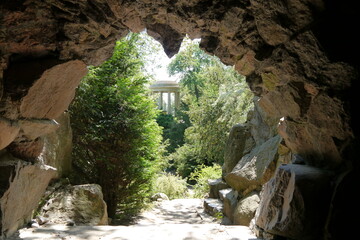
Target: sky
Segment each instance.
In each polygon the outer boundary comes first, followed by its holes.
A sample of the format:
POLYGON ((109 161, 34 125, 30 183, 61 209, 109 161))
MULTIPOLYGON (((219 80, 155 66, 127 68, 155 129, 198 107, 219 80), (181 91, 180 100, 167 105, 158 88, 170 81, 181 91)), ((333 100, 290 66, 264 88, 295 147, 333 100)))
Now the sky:
MULTIPOLYGON (((147 61, 146 65, 146 69, 151 73, 153 74, 156 80, 166 80, 179 81, 180 77, 179 75, 175 76, 169 76, 167 72, 167 67, 171 61, 175 58, 176 55, 171 58, 171 59, 166 55, 162 46, 162 45, 151 37, 146 34, 146 31, 142 32, 143 35, 144 33, 144 37, 149 39, 156 47, 157 50, 154 57, 157 60, 153 61, 147 61)), ((186 46, 189 41, 189 39, 185 40, 182 45, 180 48, 180 51, 186 46)), ((191 40, 191 42, 196 41, 200 42, 200 39, 193 39, 195 40, 191 40)))
POLYGON ((147 71, 153 75, 157 81, 160 80, 167 80, 178 81, 178 77, 174 76, 169 76, 168 72, 167 71, 167 67, 171 61, 171 60, 175 58, 175 56, 170 59, 165 53, 163 48, 162 45, 151 37, 146 34, 146 32, 141 32, 143 33, 145 38, 146 38, 150 41, 152 45, 155 45, 155 49, 157 50, 149 60, 145 63, 147 71))
MULTIPOLYGON (((176 81, 179 79, 175 76, 169 76, 167 72, 167 67, 168 65, 171 61, 171 59, 167 57, 167 56, 163 50, 164 49, 161 49, 158 54, 158 62, 159 66, 153 69, 153 73, 155 77, 156 80, 167 80, 176 81)), ((173 56, 172 60, 174 58, 173 56)))

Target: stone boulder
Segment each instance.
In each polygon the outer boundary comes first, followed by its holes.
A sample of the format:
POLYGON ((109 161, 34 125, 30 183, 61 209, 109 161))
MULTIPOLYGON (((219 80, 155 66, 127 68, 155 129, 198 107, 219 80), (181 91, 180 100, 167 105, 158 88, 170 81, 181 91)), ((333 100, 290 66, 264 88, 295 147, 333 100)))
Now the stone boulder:
POLYGON ((259 146, 255 147, 251 152, 243 157, 230 173, 225 176, 226 181, 232 188, 245 195, 255 189, 259 189, 261 185, 268 181, 272 176, 275 171, 277 159, 278 159, 278 151, 279 145, 282 139, 278 134, 259 146))
POLYGON ((215 198, 219 199, 220 198, 219 193, 220 190, 224 189, 229 188, 229 185, 221 179, 210 179, 208 180, 209 190, 209 198, 215 198))
POLYGON ((73 221, 77 225, 107 225, 108 223, 107 206, 103 199, 102 191, 100 186, 96 184, 87 184, 85 185, 79 185, 73 186, 69 185, 63 188, 61 188, 55 191, 46 202, 40 211, 40 216, 49 219, 49 223, 62 224, 66 224, 73 221))
POLYGON ((255 218, 255 222, 258 227, 269 233, 293 239, 309 240, 322 238, 326 218, 330 203, 331 195, 331 185, 332 174, 327 171, 313 167, 304 165, 288 164, 280 167, 276 172, 275 176, 264 186, 259 207, 256 212, 255 218))
POLYGON ((260 199, 259 195, 257 192, 253 192, 248 195, 242 198, 238 203, 236 207, 233 216, 234 214, 233 220, 234 224, 239 225, 249 226, 249 225, 251 221, 254 217, 257 209, 259 205, 260 199))
POLYGON ((247 125, 250 127, 251 135, 257 146, 258 146, 264 143, 269 139, 277 134, 277 125, 279 121, 279 117, 275 117, 271 115, 273 109, 269 110, 264 103, 264 98, 254 97, 254 110, 248 113, 247 121, 247 125))
POLYGON ((37 207, 46 189, 50 180, 55 177, 55 169, 45 165, 33 165, 15 158, 8 154, 2 156, 2 158, 6 158, 6 161, 1 159, 1 168, 6 167, 12 175, 8 180, 10 182, 7 189, 2 196, 0 200, 2 217, 1 215, 1 231, 3 236, 11 236, 17 229, 21 227, 30 220, 34 209, 37 207))
POLYGON ((225 146, 224 162, 223 169, 223 175, 230 173, 236 165, 245 154, 249 153, 254 146, 255 143, 251 135, 250 129, 247 125, 241 124, 235 124, 232 128, 225 146))
POLYGON ((56 131, 49 134, 43 137, 44 141, 44 146, 43 150, 41 154, 45 164, 49 165, 56 168, 59 177, 63 177, 68 175, 72 168, 71 156, 72 148, 72 132, 70 124, 70 115, 68 112, 64 112, 60 117, 55 120, 60 126, 56 131))

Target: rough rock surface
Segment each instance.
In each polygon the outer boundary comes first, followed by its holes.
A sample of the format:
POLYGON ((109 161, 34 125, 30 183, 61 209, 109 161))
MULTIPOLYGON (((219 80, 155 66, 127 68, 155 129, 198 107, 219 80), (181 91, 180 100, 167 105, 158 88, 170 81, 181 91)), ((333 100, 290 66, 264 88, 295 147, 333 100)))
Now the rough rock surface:
POLYGON ((245 195, 255 189, 261 188, 261 185, 268 181, 272 176, 275 171, 276 163, 278 156, 278 147, 281 141, 281 137, 277 135, 261 145, 256 147, 248 154, 244 156, 234 168, 231 173, 227 174, 225 177, 226 182, 234 189, 240 193, 241 191, 245 195))
POLYGON ((30 88, 26 96, 22 99, 20 107, 20 115, 25 118, 52 119, 58 118, 68 107, 75 95, 75 89, 79 84, 82 77, 84 77, 87 72, 86 64, 78 60, 69 61, 69 62, 57 65, 45 71, 39 79, 30 88))
POLYGON ((230 173, 236 165, 245 154, 249 153, 254 146, 254 141, 251 135, 249 127, 247 125, 237 124, 232 127, 229 136, 225 146, 224 162, 223 167, 223 175, 230 173))
POLYGON ((19 124, 23 132, 24 136, 30 140, 34 140, 39 137, 45 135, 54 131, 59 127, 59 125, 56 121, 52 120, 42 119, 32 119, 30 120, 21 120, 20 119, 19 124))
POLYGON ((65 188, 61 188, 55 191, 46 202, 40 211, 40 215, 49 219, 49 223, 61 224, 65 224, 71 221, 78 225, 108 225, 107 206, 103 199, 102 191, 100 186, 96 184, 85 184, 87 185, 66 186, 65 188))
POLYGON ((0 200, 2 216, 2 236, 11 236, 18 228, 22 226, 30 220, 32 215, 32 211, 36 208, 50 180, 55 177, 55 170, 49 166, 43 165, 31 165, 25 162, 13 158, 8 160, 7 166, 13 166, 15 174, 13 176, 6 192, 2 196, 0 200))
POLYGON ((251 220, 252 220, 259 205, 260 199, 259 195, 257 192, 253 192, 248 195, 240 199, 236 206, 235 210, 233 214, 233 220, 234 224, 239 225, 249 226, 251 220))
POLYGON ((274 234, 293 239, 320 239, 323 234, 326 216, 329 209, 331 192, 330 180, 331 180, 331 173, 314 167, 302 165, 288 164, 280 167, 277 171, 275 177, 270 180, 265 186, 261 196, 260 206, 256 212, 255 221, 256 225, 265 231, 274 234))
POLYGON ((49 165, 57 169, 57 173, 59 177, 67 176, 70 172, 72 167, 71 162, 72 140, 72 132, 70 124, 70 115, 67 111, 58 118, 56 120, 60 127, 56 131, 46 135, 44 138, 44 147, 42 151, 41 156, 45 164, 49 165))
POLYGON ((3 149, 9 145, 15 139, 18 134, 20 130, 19 126, 17 124, 0 116, 0 133, 1 131, 0 138, 0 150, 3 149))
POLYGON ((16 140, 9 145, 6 149, 9 152, 16 157, 25 161, 34 163, 38 161, 37 160, 43 149, 43 139, 41 138, 37 138, 36 140, 32 141, 22 137, 16 140))
POLYGON ((278 134, 277 127, 278 121, 279 123, 279 118, 273 116, 271 111, 266 111, 269 109, 263 109, 262 104, 263 99, 255 96, 254 99, 254 109, 248 113, 247 120, 247 124, 250 128, 251 136, 254 140, 257 146, 261 145, 269 139, 278 134))

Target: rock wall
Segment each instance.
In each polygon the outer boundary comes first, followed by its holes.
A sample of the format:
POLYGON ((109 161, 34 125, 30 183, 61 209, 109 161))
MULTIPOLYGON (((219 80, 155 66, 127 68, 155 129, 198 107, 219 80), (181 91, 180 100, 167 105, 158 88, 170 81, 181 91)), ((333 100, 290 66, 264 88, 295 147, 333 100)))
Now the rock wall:
POLYGON ((248 113, 248 117, 246 123, 234 125, 230 132, 225 150, 223 170, 223 179, 226 183, 222 183, 221 179, 209 182, 210 187, 209 202, 213 197, 222 200, 223 204, 222 210, 224 215, 231 224, 242 225, 248 226, 255 215, 256 210, 259 206, 265 208, 260 200, 259 195, 263 185, 271 179, 274 175, 278 166, 289 163, 293 154, 286 145, 283 139, 277 132, 275 123, 279 121, 269 115, 260 108, 258 98, 255 98, 254 105, 254 110, 248 113), (225 188, 227 183, 228 188, 224 190, 220 190, 225 188))
MULTIPOLYGON (((242 1, 226 0, 179 0, 175 1, 151 0, 130 1, 102 0, 77 1, 73 0, 45 1, 23 0, 2 0, 0 6, 0 147, 26 162, 35 162, 42 149, 43 142, 38 137, 51 129, 51 120, 57 118, 66 108, 74 94, 74 89, 86 71, 86 64, 99 64, 111 55, 115 40, 126 34, 128 30, 139 31, 146 28, 148 33, 163 44, 165 52, 170 56, 176 53, 185 34, 193 38, 201 37, 201 47, 209 53, 219 56, 223 62, 235 66, 238 71, 247 76, 247 82, 258 99, 259 114, 266 113, 272 119, 257 137, 253 134, 254 140, 258 145, 269 140, 280 119, 279 132, 290 151, 300 157, 305 164, 322 169, 333 169, 336 176, 343 176, 342 172, 349 172, 348 177, 336 178, 337 187, 332 199, 336 200, 329 224, 333 226, 341 226, 341 220, 337 220, 346 202, 338 193, 352 188, 349 184, 359 171, 356 159, 358 148, 358 119, 355 115, 357 107, 355 102, 358 93, 359 37, 354 35, 353 26, 359 19, 355 2, 347 1, 302 0, 274 1, 246 0, 242 1), (29 132, 26 124, 21 127, 21 120, 27 121, 36 126, 29 132)), ((327 236, 337 236, 341 229, 331 227, 327 236)))
POLYGON ((55 121, 61 126, 53 132, 48 134, 43 137, 44 145, 41 155, 41 157, 46 165, 50 165, 56 168, 58 177, 64 177, 68 176, 71 172, 72 166, 71 158, 72 146, 72 132, 70 124, 70 114, 67 112, 65 112, 55 121))
POLYGON ((24 225, 31 219, 33 211, 38 205, 42 195, 43 194, 51 179, 55 177, 56 173, 55 169, 45 165, 33 165, 17 159, 12 159, 11 162, 7 161, 6 166, 9 168, 13 175, 10 177, 11 181, 7 190, 2 195, 0 199, 1 211, 2 215, 1 219, 2 223, 1 232, 2 236, 11 236, 16 230, 24 225))

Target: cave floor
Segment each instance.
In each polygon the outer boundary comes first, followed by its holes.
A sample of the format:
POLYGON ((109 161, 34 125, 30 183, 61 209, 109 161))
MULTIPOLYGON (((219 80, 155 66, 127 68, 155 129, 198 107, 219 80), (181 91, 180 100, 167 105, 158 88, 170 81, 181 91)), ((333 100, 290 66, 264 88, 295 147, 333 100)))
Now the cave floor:
POLYGON ((25 228, 20 230, 17 235, 9 238, 15 240, 19 239, 36 240, 40 239, 73 240, 108 240, 112 239, 127 240, 153 240, 157 239, 176 240, 232 240, 257 240, 248 227, 242 226, 230 226, 220 225, 217 220, 204 213, 202 209, 202 200, 198 199, 175 199, 177 200, 159 202, 151 209, 141 214, 136 224, 129 226, 75 226, 53 225, 44 225, 39 228, 25 228))

